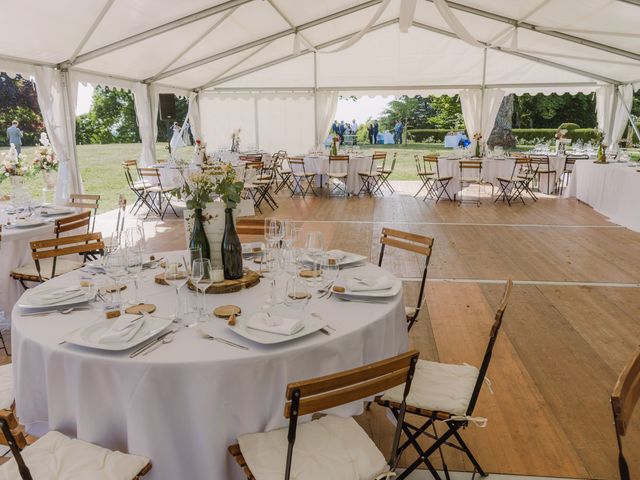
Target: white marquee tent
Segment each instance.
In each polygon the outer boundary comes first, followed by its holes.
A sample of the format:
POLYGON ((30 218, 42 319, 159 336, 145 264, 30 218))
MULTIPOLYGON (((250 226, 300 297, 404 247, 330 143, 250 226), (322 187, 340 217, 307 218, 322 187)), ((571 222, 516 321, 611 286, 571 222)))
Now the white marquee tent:
POLYGON ((74 116, 78 82, 132 89, 143 146, 141 162, 154 162, 158 93, 173 93, 190 97, 190 121, 196 135, 213 147, 229 145, 231 131, 241 127, 243 142, 269 150, 305 151, 322 140, 335 113, 338 95, 460 94, 467 131, 488 137, 504 94, 597 92, 598 125, 606 132, 606 142, 612 144, 620 138, 628 120, 633 90, 640 86, 640 0, 232 0, 32 0, 6 5, 0 49, 0 71, 34 76, 46 127, 61 162, 59 198, 82 189, 74 138, 74 116))

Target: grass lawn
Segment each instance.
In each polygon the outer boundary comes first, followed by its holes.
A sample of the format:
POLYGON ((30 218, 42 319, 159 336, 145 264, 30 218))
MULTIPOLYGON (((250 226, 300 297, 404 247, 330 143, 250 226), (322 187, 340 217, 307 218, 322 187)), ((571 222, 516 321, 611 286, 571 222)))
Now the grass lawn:
MULTIPOLYGON (((86 193, 98 193, 102 195, 100 210, 105 211, 117 207, 119 193, 124 193, 129 202, 133 202, 134 196, 128 189, 120 163, 124 160, 140 158, 141 144, 107 144, 105 145, 77 145, 80 164, 80 169, 86 193)), ((432 144, 425 144, 389 145, 360 145, 363 151, 381 150, 388 153, 388 159, 397 152, 397 160, 394 174, 391 178, 395 180, 416 180, 414 155, 420 155, 450 151, 442 147, 442 143, 432 144)), ((39 176, 34 178, 27 179, 27 185, 35 198, 41 198, 42 180, 39 176)), ((157 159, 167 158, 168 154, 165 143, 160 143, 156 145, 157 159)), ((10 192, 10 181, 0 183, 0 196, 10 192)), ((29 161, 33 157, 34 147, 23 147, 22 152, 29 161)), ((640 158, 640 153, 636 150, 631 153, 634 160, 640 158)), ((525 151, 531 148, 530 146, 519 146, 516 150, 525 151)), ((191 154, 191 149, 184 149, 183 152, 186 157, 191 154)), ((0 152, 0 160, 7 149, 3 148, 0 152)))

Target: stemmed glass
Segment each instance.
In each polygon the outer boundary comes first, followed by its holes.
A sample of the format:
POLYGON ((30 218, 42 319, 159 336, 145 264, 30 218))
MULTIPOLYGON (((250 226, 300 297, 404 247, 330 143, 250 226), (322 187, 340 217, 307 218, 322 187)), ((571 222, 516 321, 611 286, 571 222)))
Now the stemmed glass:
POLYGON ((115 283, 113 288, 117 291, 118 297, 118 304, 121 304, 121 281, 127 274, 127 267, 128 267, 126 254, 124 250, 119 249, 114 251, 113 251, 106 257, 105 272, 108 277, 115 283))
POLYGON ((126 249, 127 267, 127 271, 131 276, 133 280, 135 290, 133 304, 135 305, 139 304, 139 278, 143 268, 143 258, 141 250, 138 248, 135 247, 126 249))
POLYGON ((323 255, 319 261, 320 265, 320 269, 322 277, 324 284, 324 288, 328 289, 332 287, 334 283, 337 279, 339 274, 339 266, 338 262, 334 259, 327 255, 323 255))
POLYGON ((275 287, 277 271, 277 260, 275 251, 271 248, 267 248, 263 253, 260 265, 260 272, 262 276, 270 280, 269 285, 269 295, 265 303, 267 308, 277 303, 275 296, 275 287))
POLYGON ((273 218, 266 218, 265 221, 265 238, 269 246, 273 247, 277 247, 283 238, 285 234, 284 222, 281 220, 273 218))
POLYGON ((315 261, 322 253, 324 250, 324 241, 323 237, 322 232, 318 231, 310 231, 308 234, 306 244, 306 250, 311 259, 315 261))
POLYGON ((299 277, 296 276, 289 279, 287 283, 285 304, 299 310, 303 310, 309 302, 310 295, 305 282, 299 277))
POLYGON ((167 283, 175 288, 176 294, 176 306, 173 320, 176 321, 181 319, 181 307, 180 290, 186 283, 188 279, 187 269, 187 265, 185 265, 184 260, 179 258, 175 258, 170 260, 167 260, 164 274, 164 278, 167 283))
POLYGON ((208 317, 206 310, 206 290, 213 282, 212 269, 211 260, 204 258, 194 260, 192 267, 192 271, 191 280, 197 291, 201 292, 202 298, 200 312, 201 317, 208 317), (194 281, 195 277, 199 280, 194 281))

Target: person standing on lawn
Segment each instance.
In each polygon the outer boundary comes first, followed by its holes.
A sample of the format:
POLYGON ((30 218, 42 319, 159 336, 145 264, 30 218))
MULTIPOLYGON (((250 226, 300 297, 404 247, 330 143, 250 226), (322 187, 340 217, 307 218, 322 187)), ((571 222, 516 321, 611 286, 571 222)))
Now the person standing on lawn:
POLYGON ((346 125, 345 127, 344 121, 341 121, 338 128, 338 132, 340 139, 340 144, 342 145, 344 141, 344 136, 346 129, 346 125))
POLYGON ((18 121, 13 119, 11 126, 6 130, 9 145, 13 144, 15 147, 17 153, 20 155, 21 151, 23 132, 18 128, 18 121))
POLYGON ((357 143, 357 136, 358 124, 357 124, 355 119, 353 119, 351 125, 352 134, 354 135, 353 144, 356 145, 357 143))
POLYGON ((373 144, 377 144, 377 137, 379 130, 379 126, 377 118, 374 122, 373 127, 373 144))

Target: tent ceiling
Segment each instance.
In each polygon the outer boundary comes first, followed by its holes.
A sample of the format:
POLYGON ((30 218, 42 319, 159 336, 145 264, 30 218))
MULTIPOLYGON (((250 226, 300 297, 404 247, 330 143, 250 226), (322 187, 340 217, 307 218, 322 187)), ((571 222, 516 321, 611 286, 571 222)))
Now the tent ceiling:
MULTIPOLYGON (((11 21, 3 24, 3 36, 20 40, 0 45, 0 70, 8 59, 21 59, 32 64, 63 64, 78 56, 69 68, 138 81, 156 82, 185 89, 207 88, 314 88, 314 62, 317 66, 317 86, 322 89, 341 88, 388 90, 392 88, 452 88, 482 84, 484 50, 457 39, 431 0, 418 0, 413 25, 406 34, 400 32, 397 24, 403 0, 393 0, 376 23, 383 26, 373 30, 348 49, 333 54, 313 54, 306 42, 329 49, 337 48, 348 36, 356 34, 376 12, 383 0, 190 0, 184 3, 173 0, 97 0, 90 2, 58 0, 51 2, 14 2, 11 6, 11 21), (295 48, 295 31, 300 32, 302 57, 295 48)), ((458 0, 447 2, 458 19, 475 39, 495 48, 487 53, 486 84, 510 84, 522 88, 529 84, 576 88, 605 82, 624 83, 640 81, 640 4, 631 0, 458 0)))

